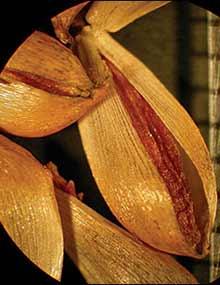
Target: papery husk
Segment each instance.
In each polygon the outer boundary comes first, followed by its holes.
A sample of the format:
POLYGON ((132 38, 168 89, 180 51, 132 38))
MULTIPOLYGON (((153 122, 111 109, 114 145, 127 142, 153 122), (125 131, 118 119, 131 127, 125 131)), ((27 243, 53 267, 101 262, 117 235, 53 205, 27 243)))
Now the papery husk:
POLYGON ((94 106, 100 102, 106 95, 105 87, 96 89, 92 98, 85 99, 81 97, 73 98, 49 93, 20 82, 9 82, 5 81, 0 83, 0 129, 6 132, 17 135, 27 137, 42 137, 56 132, 66 127, 77 120, 86 113, 94 106))
POLYGON ((56 40, 40 32, 36 31, 21 45, 6 65, 1 74, 0 85, 0 129, 16 135, 28 137, 39 137, 48 135, 56 132, 66 127, 77 120, 95 105, 99 103, 106 95, 105 86, 98 88, 94 88, 86 73, 77 57, 68 49, 61 44, 56 40))
POLYGON ((195 278, 172 257, 168 255, 152 249, 139 241, 122 229, 113 224, 75 198, 59 190, 56 190, 56 195, 62 220, 64 236, 65 249, 67 253, 71 258, 79 269, 86 280, 90 284, 197 284, 195 278))
POLYGON ((90 1, 86 1, 70 8, 52 18, 51 21, 53 25, 55 33, 57 37, 62 43, 67 44, 71 44, 73 43, 73 39, 70 33, 69 32, 71 25, 79 13, 89 2, 90 1))
POLYGON ((86 17, 87 22, 93 26, 96 30, 112 32, 116 32, 118 31, 140 17, 157 9, 169 3, 171 1, 94 1, 87 14, 86 17))
POLYGON ((0 136, 0 221, 3 226, 11 238, 22 252, 37 266, 52 277, 58 280, 61 278, 63 255, 63 239, 61 222, 54 193, 54 189, 50 174, 45 169, 30 153, 1 135, 0 136))
POLYGON ((61 96, 80 97, 87 97, 92 95, 93 86, 81 64, 77 57, 67 48, 57 40, 44 33, 35 30, 15 52, 9 60, 1 73, 1 77, 4 79, 12 79, 25 82, 31 85, 49 92, 57 94, 61 96))
POLYGON ((197 221, 202 227, 202 242, 200 250, 186 242, 185 238, 180 230, 169 193, 155 166, 143 146, 132 125, 128 114, 121 102, 113 85, 109 90, 109 98, 78 123, 84 147, 93 175, 102 194, 113 213, 126 228, 148 244, 161 250, 176 254, 186 255, 200 258, 208 254, 210 233, 214 221, 216 208, 216 188, 214 174, 208 151, 199 131, 187 113, 147 67, 110 37, 107 33, 93 30, 97 46, 100 52, 117 67, 150 105, 176 140, 183 158, 186 163, 185 171, 191 184, 195 213, 197 221))

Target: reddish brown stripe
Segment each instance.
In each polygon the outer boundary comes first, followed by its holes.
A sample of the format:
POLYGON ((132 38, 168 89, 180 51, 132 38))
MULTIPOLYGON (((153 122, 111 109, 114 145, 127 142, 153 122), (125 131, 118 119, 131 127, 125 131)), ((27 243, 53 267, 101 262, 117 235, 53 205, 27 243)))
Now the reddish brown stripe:
POLYGON ((43 77, 39 75, 28 72, 27 72, 12 68, 4 68, 4 73, 13 78, 16 80, 20 81, 27 84, 31 86, 57 95, 71 97, 76 96, 77 94, 75 95, 69 92, 63 90, 63 86, 60 86, 58 82, 54 80, 43 77))
POLYGON ((180 153, 176 144, 175 139, 151 107, 115 66, 113 64, 106 60, 107 63, 112 72, 116 88, 122 102, 129 114, 132 124, 145 148, 164 181, 171 196, 176 215, 180 228, 186 239, 191 244, 199 244, 201 237, 196 224, 194 216, 193 204, 190 193, 189 184, 184 174, 180 153))
POLYGON ((10 83, 9 82, 1 78, 0 79, 0 83, 6 84, 10 83))

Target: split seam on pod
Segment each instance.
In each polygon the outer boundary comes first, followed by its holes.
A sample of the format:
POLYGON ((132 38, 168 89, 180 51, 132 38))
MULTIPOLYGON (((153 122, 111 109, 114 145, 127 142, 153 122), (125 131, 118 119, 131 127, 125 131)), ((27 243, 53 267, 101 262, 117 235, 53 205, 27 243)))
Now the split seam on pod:
POLYGON ((137 59, 111 38, 107 31, 114 32, 140 16, 141 7, 145 7, 144 14, 164 4, 168 1, 151 1, 152 7, 144 1, 134 4, 130 1, 126 1, 126 10, 120 9, 121 1, 99 2, 94 1, 85 17, 91 27, 83 27, 74 39, 67 31, 78 12, 83 11, 84 5, 76 7, 60 16, 61 26, 56 26, 56 16, 53 21, 58 37, 64 42, 75 41, 77 56, 54 39, 40 32, 33 33, 11 58, 1 74, 0 91, 0 129, 11 133, 30 137, 47 135, 57 131, 77 120, 90 111, 79 123, 81 136, 91 169, 101 192, 107 203, 115 215, 129 231, 156 248, 169 252, 201 258, 208 253, 210 234, 216 212, 216 186, 212 166, 206 146, 197 128, 185 111, 152 73, 137 59), (189 185, 185 187, 185 194, 181 194, 179 189, 184 183, 189 185), (144 131, 144 123, 149 127, 147 140, 144 131), (167 184, 177 183, 177 187, 172 190, 167 184), (151 127, 151 119, 155 120, 154 129, 151 127), (181 208, 183 215, 179 218, 179 209, 181 208), (115 11, 115 18, 108 17, 115 11), (165 168, 168 164, 172 166, 167 168, 167 174, 165 168), (62 22, 64 15, 67 19, 62 22), (90 110, 99 103, 98 107, 90 110), (128 11, 127 17, 123 14, 128 11))
POLYGON ((144 241, 155 247, 173 253, 201 258, 208 254, 210 239, 210 234, 214 221, 216 209, 216 189, 214 173, 207 148, 199 131, 187 113, 152 73, 136 58, 107 34, 93 26, 85 28, 95 37, 94 43, 103 57, 118 68, 117 76, 113 76, 115 82, 109 83, 109 98, 78 123, 84 147, 93 175, 102 194, 112 211, 124 226, 144 241), (145 134, 144 124, 150 124, 153 118, 156 124, 148 135, 145 134), (121 100, 117 97, 123 97, 126 92, 130 98, 126 108, 126 100, 121 100), (157 149, 150 150, 153 135, 154 144, 156 139, 157 149), (163 156, 162 145, 169 156, 163 156), (145 100, 148 107, 144 107, 145 100), (170 169, 168 164, 173 165, 170 169), (144 150, 142 144, 146 145, 144 150), (124 76, 125 80, 120 80, 124 76))

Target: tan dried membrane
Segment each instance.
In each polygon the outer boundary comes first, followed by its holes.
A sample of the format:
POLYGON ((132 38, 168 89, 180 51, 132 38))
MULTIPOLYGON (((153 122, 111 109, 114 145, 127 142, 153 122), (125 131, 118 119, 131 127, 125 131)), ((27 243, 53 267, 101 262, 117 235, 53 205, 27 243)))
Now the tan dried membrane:
POLYGON ((64 128, 77 120, 89 110, 101 101, 106 95, 104 88, 94 88, 93 84, 88 77, 78 58, 73 55, 71 51, 62 45, 56 40, 40 32, 34 32, 18 49, 6 65, 1 74, 0 91, 0 129, 13 134, 28 137, 36 137, 45 136, 58 131, 64 128))
MULTIPOLYGON (((31 137, 48 135, 62 129, 84 116, 78 123, 85 151, 95 180, 104 198, 114 214, 125 227, 133 234, 154 247, 172 253, 202 258, 208 253, 211 230, 215 216, 216 205, 215 178, 207 149, 197 128, 185 111, 148 68, 111 38, 107 32, 115 32, 141 16, 169 2, 170 1, 123 1, 95 1, 89 9, 86 19, 90 26, 82 29, 74 39, 68 31, 78 14, 88 3, 81 4, 62 13, 52 19, 56 34, 61 41, 72 45, 74 54, 56 40, 40 32, 33 33, 15 53, 9 61, 1 74, 0 87, 0 128, 4 131, 14 134, 31 137), (202 240, 199 246, 189 244, 181 231, 175 214, 174 207, 170 194, 154 163, 141 142, 131 122, 128 112, 123 105, 115 89, 111 74, 103 60, 103 56, 113 63, 148 103, 174 137, 183 161, 184 171, 189 180, 194 209, 195 219, 201 232, 202 240)), ((173 283, 195 282, 195 280, 172 259, 166 255, 150 250, 120 230, 74 199, 58 191, 57 196, 62 218, 66 250, 77 264, 88 282, 124 282, 173 283), (73 243, 72 227, 76 227, 76 248, 73 243), (100 251, 99 259, 95 263, 97 251, 97 247, 100 251), (137 252, 133 261, 131 258, 131 253, 137 252), (70 211, 66 220, 67 206, 70 211), (171 281, 170 274, 177 279, 171 281), (113 254, 107 248, 112 248, 113 254), (165 267, 167 261, 170 265, 165 267)), ((40 263, 33 252, 32 260, 52 276, 59 278, 60 271, 51 273, 48 264, 40 263)), ((28 255, 25 245, 14 239, 28 255)), ((7 214, 5 222, 7 226, 7 214)), ((13 229, 9 234, 13 235, 13 229)))
POLYGON ((40 163, 28 152, 19 146, 0 135, 0 221, 3 226, 11 238, 22 252, 36 265, 52 277, 58 280, 61 279, 63 255, 63 239, 61 223, 54 193, 53 184, 51 178, 40 163))
POLYGON ((154 250, 143 244, 125 231, 111 223, 75 198, 57 189, 56 194, 62 219, 66 252, 72 259, 83 275, 86 280, 89 284, 196 284, 197 282, 193 276, 188 272, 170 256, 154 250))
MULTIPOLYGON (((149 158, 134 130, 129 117, 114 88, 108 88, 109 98, 87 116, 80 121, 79 126, 83 143, 91 169, 101 192, 110 208, 123 225, 140 238, 155 247, 173 253, 201 257, 208 254, 210 238, 210 232, 214 222, 216 207, 216 189, 214 173, 207 148, 199 131, 186 112, 152 73, 135 57, 111 38, 109 34, 105 32, 101 24, 98 28, 93 24, 89 31, 95 38, 94 43, 102 55, 115 64, 122 73, 150 105, 174 137, 181 153, 185 172, 191 184, 191 193, 194 204, 194 214, 202 235, 202 243, 199 247, 188 244, 180 231, 171 200, 163 181, 149 158), (170 212, 165 213, 170 207, 170 212)), ((95 16, 99 14, 98 9, 95 16)))
POLYGON ((1 206, 0 221, 12 239, 28 258, 53 278, 60 279, 63 255, 63 245, 62 232, 63 232, 65 249, 76 264, 89 284, 113 284, 117 283, 124 284, 142 284, 146 283, 161 284, 197 284, 196 279, 173 258, 166 254, 161 253, 146 246, 125 231, 114 225, 86 206, 74 197, 58 189, 54 190, 52 182, 52 175, 54 175, 54 184, 65 188, 68 183, 60 177, 57 171, 52 174, 37 161, 29 152, 0 135, 0 162, 1 166, 0 177, 0 202, 1 206), (62 222, 62 231, 58 212, 54 194, 56 195, 62 222))

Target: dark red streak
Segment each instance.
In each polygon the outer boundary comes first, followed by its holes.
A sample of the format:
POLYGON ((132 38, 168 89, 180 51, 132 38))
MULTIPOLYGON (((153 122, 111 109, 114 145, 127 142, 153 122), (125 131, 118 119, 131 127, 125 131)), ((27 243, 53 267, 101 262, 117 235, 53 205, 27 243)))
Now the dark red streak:
POLYGON ((0 78, 0 83, 7 84, 8 84, 10 83, 2 78, 0 78))
POLYGON ((171 196, 174 208, 181 232, 183 233, 187 241, 191 244, 197 244, 200 242, 201 236, 195 221, 194 214, 193 205, 191 197, 189 184, 183 170, 182 162, 179 150, 177 146, 174 138, 158 116, 148 103, 129 82, 117 68, 105 58, 107 64, 111 71, 117 92, 130 117, 132 124, 138 135, 146 150, 164 181, 171 196))
POLYGON ((59 82, 56 81, 51 79, 45 78, 39 75, 30 73, 31 72, 22 71, 17 69, 11 68, 4 68, 4 73, 10 76, 15 79, 27 84, 31 86, 45 91, 51 93, 58 95, 63 96, 73 97, 74 95, 71 93, 64 90, 63 90, 65 87, 59 85, 59 82))

